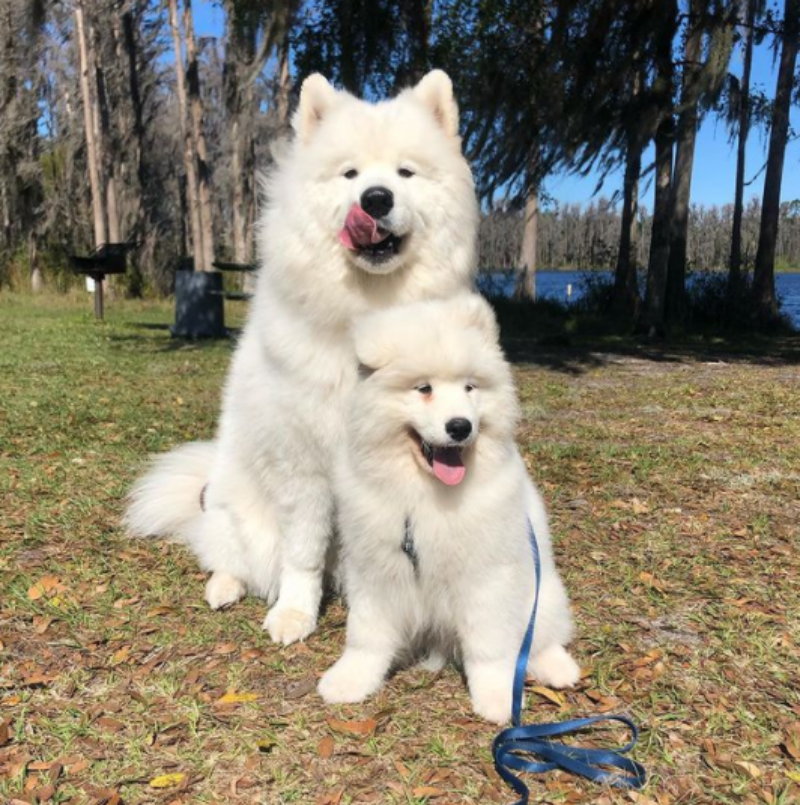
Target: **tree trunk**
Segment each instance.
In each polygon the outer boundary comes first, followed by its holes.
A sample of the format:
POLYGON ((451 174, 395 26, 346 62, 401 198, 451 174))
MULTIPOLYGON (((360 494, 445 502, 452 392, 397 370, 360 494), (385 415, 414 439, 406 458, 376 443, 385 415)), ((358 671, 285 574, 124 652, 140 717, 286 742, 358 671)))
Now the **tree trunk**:
POLYGON ((672 198, 673 139, 674 135, 673 103, 674 65, 672 55, 672 46, 678 23, 678 9, 676 0, 670 0, 661 10, 663 21, 655 56, 656 76, 651 90, 660 118, 655 135, 655 183, 654 204, 646 292, 636 331, 652 337, 661 337, 665 334, 666 300, 666 290, 670 245, 670 229, 672 198))
MULTIPOLYGON (((638 195, 643 146, 641 132, 631 127, 627 132, 626 157, 623 184, 623 201, 621 213, 621 228, 612 299, 612 307, 617 314, 635 319, 638 315, 641 303, 637 272, 638 266, 638 195)), ((644 66, 639 64, 634 71, 632 81, 631 102, 635 103, 640 94, 644 79, 644 66)))
POLYGON ((744 185, 747 141, 750 127, 750 86, 754 41, 753 24, 754 26, 757 0, 747 0, 744 33, 743 71, 739 97, 737 159, 734 202, 729 269, 728 289, 730 294, 736 294, 741 286, 742 262, 742 252, 741 254, 744 185))
POLYGON ((614 279, 613 306, 616 313, 633 317, 637 315, 641 301, 637 276, 638 186, 641 169, 642 148, 638 141, 629 142, 626 157, 625 173, 623 183, 623 203, 621 213, 621 229, 618 255, 614 279))
POLYGON ((785 4, 783 37, 775 100, 773 107, 767 165, 763 195, 761 220, 753 283, 754 312, 757 318, 768 321, 777 317, 778 310, 774 278, 774 267, 780 205, 781 184, 788 133, 794 74, 800 36, 800 0, 786 0, 785 4))
POLYGON ((96 103, 91 90, 90 72, 94 66, 89 51, 86 34, 83 4, 82 0, 75 0, 74 7, 75 28, 78 44, 80 82, 84 113, 84 127, 92 204, 95 245, 99 246, 108 241, 107 231, 95 130, 95 122, 98 117, 96 103))
POLYGON ((189 213, 192 250, 196 268, 201 266, 203 259, 203 240, 201 224, 194 139, 189 121, 185 74, 182 51, 182 41, 178 13, 177 0, 168 0, 169 21, 173 40, 173 46, 175 54, 176 88, 178 103, 178 110, 184 143, 184 164, 186 176, 186 195, 189 213))
POLYGON ((135 231, 139 234, 143 225, 145 184, 146 180, 144 168, 145 134, 144 109, 139 83, 136 31, 133 17, 129 9, 123 13, 121 18, 122 28, 121 44, 127 66, 127 85, 133 122, 132 159, 135 171, 135 188, 132 215, 134 221, 135 231))
POLYGON ((278 87, 277 108, 278 120, 281 134, 289 131, 290 122, 289 119, 289 98, 291 87, 291 81, 289 61, 289 41, 288 35, 283 37, 279 51, 279 61, 278 72, 279 76, 278 87))
POLYGON ((665 310, 667 277, 670 247, 670 226, 672 193, 671 188, 672 164, 672 120, 670 115, 661 122, 655 137, 655 150, 656 180, 650 252, 649 259, 646 292, 640 320, 637 330, 651 337, 662 337, 665 332, 665 310))
POLYGON ((200 92, 199 69, 193 24, 191 0, 184 0, 184 12, 183 17, 187 57, 187 92, 190 108, 195 148, 202 250, 195 249, 195 269, 207 271, 211 270, 214 257, 213 228, 213 214, 210 185, 210 173, 204 129, 204 116, 202 100, 200 92), (201 255, 201 263, 197 264, 198 250, 201 255))
POLYGON ((514 299, 521 301, 533 301, 536 297, 537 243, 538 219, 538 197, 536 189, 531 189, 527 197, 524 212, 524 224, 522 245, 519 260, 519 270, 514 292, 514 299))
POLYGON ((698 84, 699 64, 702 54, 702 44, 703 26, 701 18, 704 5, 698 0, 692 0, 690 7, 691 18, 685 46, 683 79, 681 94, 681 107, 678 119, 674 173, 666 304, 666 314, 668 318, 679 317, 685 308, 688 223, 693 164, 698 120, 699 89, 698 84))

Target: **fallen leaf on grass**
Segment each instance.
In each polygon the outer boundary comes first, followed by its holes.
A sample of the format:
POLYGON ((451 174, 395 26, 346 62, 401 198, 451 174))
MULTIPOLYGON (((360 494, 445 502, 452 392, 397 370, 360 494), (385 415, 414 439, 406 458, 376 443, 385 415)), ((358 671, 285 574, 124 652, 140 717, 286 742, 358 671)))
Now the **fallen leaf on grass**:
POLYGON ((555 691, 543 686, 532 686, 531 691, 559 706, 563 705, 565 700, 563 696, 555 691))
POLYGON ((434 798, 443 796, 447 793, 444 790, 430 786, 421 786, 412 790, 412 795, 416 798, 434 798))
POLYGON ((48 675, 41 671, 36 671, 23 678, 21 685, 23 687, 44 687, 50 684, 57 677, 54 675, 48 675))
POLYGON ((748 761, 735 761, 735 766, 744 771, 752 778, 756 779, 762 775, 761 769, 754 764, 748 761))
POLYGON ((55 796, 56 790, 55 786, 51 784, 47 784, 47 785, 37 788, 32 792, 36 802, 42 803, 50 801, 55 796))
POLYGON ((112 665, 118 665, 128 660, 130 656, 131 647, 130 645, 126 645, 114 652, 111 662, 112 662, 112 665))
POLYGON ((377 727, 377 723, 374 719, 369 719, 362 721, 345 721, 330 717, 327 720, 329 727, 336 732, 345 734, 367 736, 372 734, 377 727))
POLYGON ((258 693, 229 691, 217 700, 216 704, 236 704, 256 701, 259 697, 258 693))
POLYGON ((335 743, 332 737, 326 735, 319 743, 317 748, 319 756, 323 759, 329 759, 334 753, 335 747, 335 743))
POLYGON ((272 751, 278 743, 274 739, 270 738, 264 738, 257 741, 257 747, 261 753, 268 753, 272 751))
POLYGON ((30 587, 27 593, 29 600, 34 601, 38 600, 54 591, 62 591, 66 588, 60 583, 60 579, 55 576, 45 576, 30 587))
POLYGON ((10 742, 10 726, 8 721, 2 721, 0 724, 0 747, 4 746, 10 742))
POLYGON ((112 717, 106 716, 102 716, 94 722, 97 727, 114 732, 120 732, 125 726, 123 722, 112 717))
POLYGON ((186 773, 172 773, 155 777, 149 781, 149 786, 153 788, 162 789, 174 787, 181 784, 186 778, 186 773))
POLYGON ((665 584, 649 572, 644 571, 639 574, 640 580, 649 586, 663 593, 665 589, 665 584))
POLYGON ((33 621, 33 628, 35 633, 40 635, 45 633, 53 621, 53 618, 45 616, 34 616, 33 621))
POLYGON ((781 748, 787 756, 796 761, 800 761, 800 722, 795 722, 789 726, 786 732, 785 737, 781 744, 781 748))

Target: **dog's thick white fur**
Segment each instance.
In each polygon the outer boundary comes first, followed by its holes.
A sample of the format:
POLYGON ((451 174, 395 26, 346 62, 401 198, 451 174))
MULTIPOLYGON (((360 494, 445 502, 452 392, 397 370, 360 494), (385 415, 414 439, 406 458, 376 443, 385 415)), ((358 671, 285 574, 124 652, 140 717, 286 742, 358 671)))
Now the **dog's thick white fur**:
POLYGON ((470 168, 461 153, 457 110, 448 76, 436 70, 392 100, 370 105, 332 87, 321 75, 306 79, 293 120, 294 135, 265 184, 265 204, 257 232, 260 270, 254 301, 226 383, 220 424, 215 441, 184 446, 159 459, 133 489, 125 521, 132 535, 172 535, 186 541, 210 576, 205 598, 214 609, 233 603, 249 591, 273 603, 264 625, 274 640, 286 644, 307 637, 316 626, 333 515, 332 475, 334 450, 344 438, 345 404, 357 379, 350 327, 356 316, 402 302, 451 296, 471 285, 478 215, 470 168), (367 252, 347 249, 338 239, 349 210, 369 187, 387 188, 393 195, 393 209, 377 223, 396 238, 400 248, 378 262, 367 252))
POLYGON ((356 326, 356 347, 363 373, 349 409, 349 430, 338 462, 336 491, 342 548, 341 567, 349 610, 345 653, 318 684, 322 697, 329 703, 357 702, 377 691, 400 658, 427 657, 429 663, 452 652, 463 664, 475 713, 502 724, 511 717, 513 672, 534 599, 535 573, 527 522, 534 526, 540 552, 542 576, 538 616, 528 670, 547 686, 568 687, 579 681, 580 669, 565 648, 574 632, 568 599, 555 566, 544 503, 528 475, 514 440, 518 410, 511 372, 501 352, 493 311, 481 296, 466 294, 448 301, 415 303, 368 316, 356 326), (431 470, 437 454, 463 469, 436 468, 449 485, 431 470), (406 542, 406 522, 413 546, 406 542))

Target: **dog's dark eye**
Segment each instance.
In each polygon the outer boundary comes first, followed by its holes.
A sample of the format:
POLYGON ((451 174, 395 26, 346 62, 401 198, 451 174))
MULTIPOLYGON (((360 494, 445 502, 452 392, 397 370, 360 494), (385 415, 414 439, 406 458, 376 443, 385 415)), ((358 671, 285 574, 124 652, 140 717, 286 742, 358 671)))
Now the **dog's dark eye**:
POLYGON ((433 390, 431 384, 422 384, 418 386, 417 385, 416 389, 419 393, 426 396, 432 394, 433 390))
POLYGON ((398 171, 398 175, 403 178, 410 178, 415 175, 413 171, 407 168, 399 168, 398 171))
POLYGON ((471 392, 476 388, 474 384, 468 383, 465 387, 465 391, 469 393, 470 392, 471 392))
POLYGON ((352 180, 353 179, 355 179, 358 175, 358 171, 355 169, 349 169, 343 174, 344 178, 352 180))

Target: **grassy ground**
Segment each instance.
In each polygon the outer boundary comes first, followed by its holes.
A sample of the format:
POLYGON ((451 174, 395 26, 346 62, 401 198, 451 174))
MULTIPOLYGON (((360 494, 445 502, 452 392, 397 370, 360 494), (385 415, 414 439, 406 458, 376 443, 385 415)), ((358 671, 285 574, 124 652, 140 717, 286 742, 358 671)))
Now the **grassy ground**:
MULTIPOLYGON (((313 690, 317 677, 336 657, 344 641, 344 610, 334 601, 310 642, 279 650, 260 631, 265 605, 252 598, 224 612, 210 613, 202 599, 204 577, 183 548, 160 542, 129 542, 117 526, 125 493, 149 453, 213 433, 220 390, 233 343, 185 344, 172 341, 165 327, 171 312, 166 304, 109 303, 107 324, 92 321, 89 300, 38 300, 0 296, 0 575, 0 801, 125 803, 477 803, 513 801, 490 767, 490 744, 496 729, 472 717, 462 679, 452 668, 436 676, 416 669, 399 673, 379 696, 360 707, 326 708, 313 690)), ((525 417, 519 441, 551 508, 558 558, 574 601, 579 633, 574 649, 586 673, 579 688, 564 695, 531 690, 527 715, 532 722, 607 711, 632 713, 644 730, 636 757, 648 767, 653 781, 640 795, 621 794, 557 774, 531 781, 535 802, 787 803, 800 801, 800 592, 797 555, 800 515, 800 343, 785 340, 725 354, 723 345, 648 353, 629 343, 537 348, 527 341, 512 342, 525 417)))

